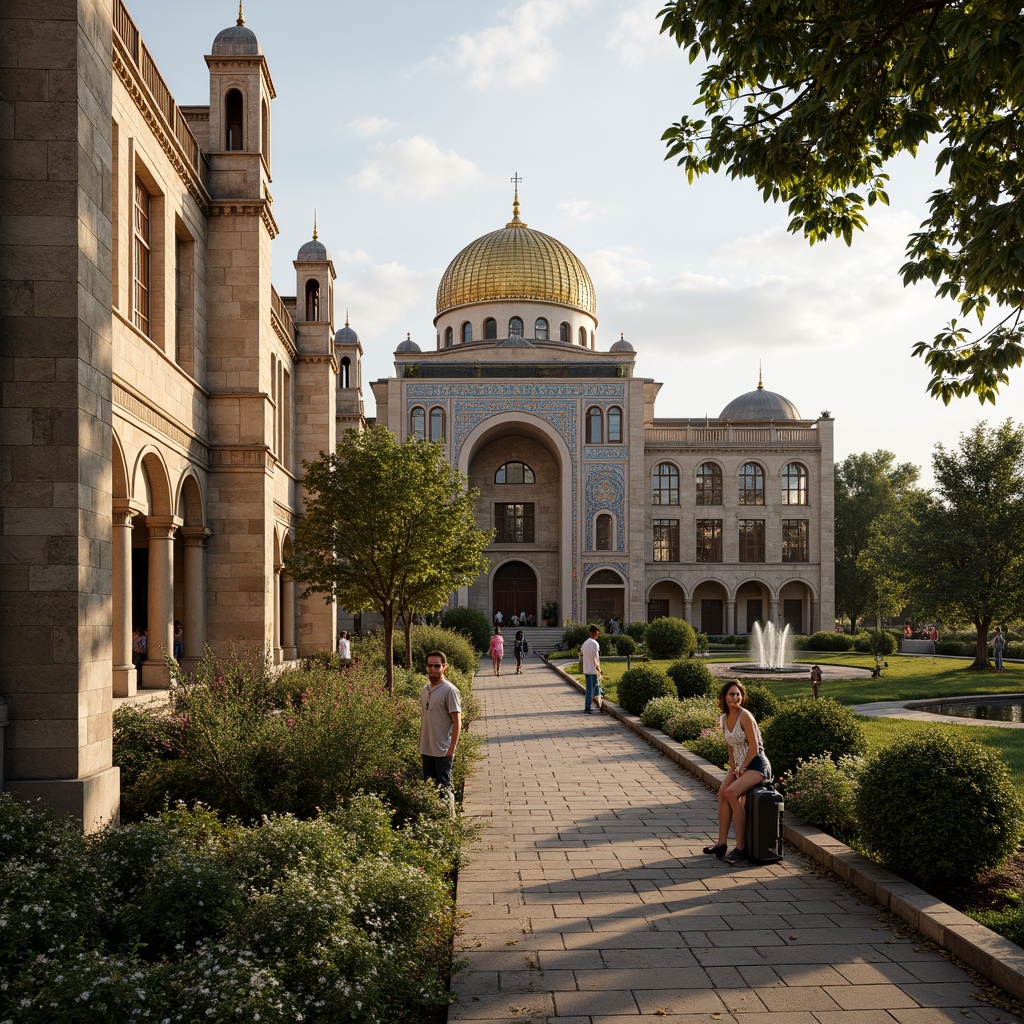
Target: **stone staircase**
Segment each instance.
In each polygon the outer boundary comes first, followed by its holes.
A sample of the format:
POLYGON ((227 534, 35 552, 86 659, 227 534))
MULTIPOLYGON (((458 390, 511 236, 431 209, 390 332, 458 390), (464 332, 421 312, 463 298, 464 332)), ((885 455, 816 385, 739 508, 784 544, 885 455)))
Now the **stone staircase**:
POLYGON ((506 655, 512 653, 512 644, 518 628, 522 628, 523 634, 529 645, 529 654, 543 657, 550 652, 560 648, 564 629, 560 627, 519 627, 503 626, 502 630, 505 637, 505 647, 506 655))

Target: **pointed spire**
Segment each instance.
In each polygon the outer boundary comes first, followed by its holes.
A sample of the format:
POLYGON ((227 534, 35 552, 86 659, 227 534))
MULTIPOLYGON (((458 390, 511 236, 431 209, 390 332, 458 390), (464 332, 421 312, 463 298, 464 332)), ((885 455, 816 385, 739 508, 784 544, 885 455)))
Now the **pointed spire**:
POLYGON ((345 326, 348 327, 350 326, 349 319, 349 310, 346 306, 345 321, 345 326))
POLYGON ((243 0, 239 0, 239 8, 238 15, 236 23, 237 26, 245 26, 243 7, 243 0))
POLYGON ((312 237, 314 241, 318 239, 317 222, 316 209, 314 209, 314 221, 312 237))
POLYGON ((759 377, 757 387, 758 390, 763 390, 763 385, 762 370, 761 362, 759 360, 759 377))
POLYGON ((511 181, 514 185, 513 219, 506 224, 506 228, 519 227, 524 227, 528 226, 520 220, 520 205, 518 197, 518 185, 523 179, 516 172, 511 181))

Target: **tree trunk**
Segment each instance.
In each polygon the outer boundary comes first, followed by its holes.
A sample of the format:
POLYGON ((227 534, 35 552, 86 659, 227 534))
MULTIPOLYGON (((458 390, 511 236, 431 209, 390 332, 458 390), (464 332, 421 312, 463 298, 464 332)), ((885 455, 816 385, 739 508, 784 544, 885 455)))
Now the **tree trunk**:
POLYGON ((991 622, 991 618, 981 620, 975 620, 975 624, 977 628, 976 650, 975 659, 971 667, 974 668, 991 668, 987 653, 988 643, 988 630, 991 622))
POLYGON ((856 635, 857 631, 856 624, 857 626, 857 620, 856 616, 852 615, 850 617, 851 631, 851 635, 856 635))
POLYGON ((385 688, 389 694, 394 692, 394 669, 393 646, 395 627, 395 616, 392 606, 386 606, 381 610, 384 624, 384 638, 385 648, 384 655, 386 678, 385 688))
POLYGON ((412 626, 412 614, 403 611, 402 615, 404 631, 405 647, 405 669, 410 672, 413 671, 411 630, 412 626))

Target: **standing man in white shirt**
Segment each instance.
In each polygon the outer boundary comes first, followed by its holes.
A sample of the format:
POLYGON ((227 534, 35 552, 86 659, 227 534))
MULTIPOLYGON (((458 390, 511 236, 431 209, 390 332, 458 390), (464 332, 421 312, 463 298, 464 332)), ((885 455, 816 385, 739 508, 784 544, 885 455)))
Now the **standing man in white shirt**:
POLYGON ((433 650, 426 657, 427 684, 421 692, 421 726, 419 748, 425 780, 433 780, 439 788, 442 798, 448 802, 452 817, 455 817, 455 802, 452 781, 452 766, 461 729, 461 705, 459 690, 443 676, 448 663, 445 653, 433 650))
POLYGON ((339 636, 337 650, 339 657, 346 660, 351 659, 351 647, 347 631, 342 631, 339 636))
POLYGON ((592 705, 601 674, 600 659, 600 648, 597 638, 600 629, 595 625, 590 625, 590 637, 582 643, 580 650, 581 671, 583 672, 586 684, 586 692, 584 714, 592 714, 592 705))

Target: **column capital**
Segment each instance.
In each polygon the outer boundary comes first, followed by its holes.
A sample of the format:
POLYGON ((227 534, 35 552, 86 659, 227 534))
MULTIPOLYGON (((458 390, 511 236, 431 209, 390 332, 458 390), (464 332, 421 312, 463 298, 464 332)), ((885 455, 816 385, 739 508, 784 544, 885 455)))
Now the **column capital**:
POLYGON ((183 520, 176 516, 171 515, 157 516, 146 516, 146 525, 150 532, 150 537, 156 537, 162 535, 166 539, 172 539, 175 533, 183 524, 183 520))
POLYGON ((184 540, 187 547, 200 547, 205 545, 206 539, 212 535, 212 530, 204 526, 183 526, 179 528, 179 534, 184 540))
POLYGON ((131 527, 133 525, 132 520, 137 516, 144 514, 145 508, 143 504, 135 500, 124 498, 114 498, 112 505, 112 517, 115 525, 131 527))

